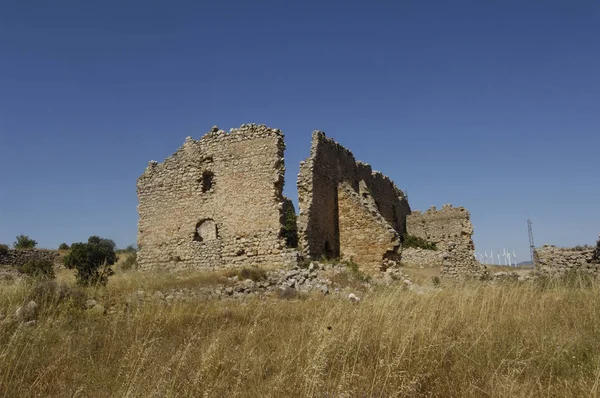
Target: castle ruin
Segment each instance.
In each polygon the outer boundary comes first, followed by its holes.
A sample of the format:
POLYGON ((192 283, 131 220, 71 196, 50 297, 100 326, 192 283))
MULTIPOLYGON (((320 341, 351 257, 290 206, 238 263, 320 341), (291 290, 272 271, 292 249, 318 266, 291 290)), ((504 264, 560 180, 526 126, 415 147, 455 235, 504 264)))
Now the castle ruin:
POLYGON ((165 268, 175 269, 256 266, 275 268, 296 262, 299 257, 310 259, 333 258, 354 261, 365 271, 372 274, 398 264, 400 260, 402 240, 406 231, 433 241, 448 243, 443 267, 450 274, 479 272, 481 264, 474 264, 472 234, 468 214, 465 209, 442 209, 441 214, 411 212, 407 197, 390 179, 367 164, 356 161, 351 152, 319 131, 313 132, 310 156, 301 164, 297 182, 299 210, 297 224, 299 243, 298 251, 287 247, 284 230, 284 213, 293 203, 283 196, 284 172, 284 137, 281 131, 263 125, 247 124, 228 132, 215 128, 197 141, 188 137, 182 147, 162 163, 151 161, 137 183, 139 223, 138 228, 139 264, 142 269, 165 268), (464 265, 454 267, 457 261, 465 261, 464 265))
POLYGON ((464 207, 454 207, 450 205, 443 205, 439 211, 434 206, 423 213, 418 211, 412 212, 407 218, 407 232, 411 235, 419 237, 429 242, 434 243, 441 252, 430 251, 420 252, 410 249, 405 250, 402 254, 403 262, 416 262, 442 266, 442 273, 455 276, 462 275, 479 275, 486 267, 475 259, 475 248, 472 236, 474 231, 469 212, 464 207), (416 257, 418 260, 410 261, 416 257))

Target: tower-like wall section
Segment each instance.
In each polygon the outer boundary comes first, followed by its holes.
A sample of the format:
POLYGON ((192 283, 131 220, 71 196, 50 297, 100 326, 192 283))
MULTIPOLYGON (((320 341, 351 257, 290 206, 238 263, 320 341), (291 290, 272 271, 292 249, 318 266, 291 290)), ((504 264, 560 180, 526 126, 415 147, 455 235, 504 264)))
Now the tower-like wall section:
POLYGON ((308 159, 301 163, 298 178, 298 195, 299 205, 298 226, 301 248, 306 257, 317 258, 323 256, 336 257, 340 256, 340 235, 338 199, 338 185, 344 183, 361 195, 360 181, 364 181, 365 188, 372 197, 376 205, 376 209, 387 223, 395 229, 400 236, 406 229, 405 218, 411 212, 406 197, 389 178, 378 172, 374 172, 369 165, 356 161, 352 153, 334 140, 327 138, 324 132, 314 131, 312 138, 311 152, 308 159))
POLYGON ((151 162, 137 182, 139 223, 138 227, 139 265, 144 269, 164 267, 179 268, 231 267, 253 265, 269 267, 281 265, 281 253, 285 246, 281 233, 283 217, 284 147, 283 134, 278 130, 261 125, 243 125, 238 129, 232 129, 229 133, 215 128, 199 140, 187 139, 185 143, 177 152, 162 163, 151 162))
POLYGON ((475 258, 475 249, 472 237, 474 229, 470 219, 470 214, 465 208, 445 205, 439 210, 432 208, 423 213, 415 211, 407 217, 407 233, 424 239, 437 245, 438 250, 444 251, 443 273, 457 276, 470 275, 477 275, 485 270, 485 266, 479 263, 475 258))

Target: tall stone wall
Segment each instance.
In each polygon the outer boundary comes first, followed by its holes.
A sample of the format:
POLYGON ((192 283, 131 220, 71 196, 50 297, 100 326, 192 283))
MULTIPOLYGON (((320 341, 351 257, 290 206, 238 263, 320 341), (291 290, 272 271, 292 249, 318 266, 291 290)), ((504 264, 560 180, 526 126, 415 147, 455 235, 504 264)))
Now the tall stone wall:
POLYGON ((393 257, 400 245, 398 233, 392 228, 378 211, 374 201, 369 194, 365 193, 361 196, 348 183, 341 183, 338 187, 338 200, 340 243, 341 259, 346 260, 351 260, 357 263, 367 272, 374 273, 381 270, 387 264, 382 262, 386 255, 393 257))
POLYGON ((314 131, 312 138, 310 157, 301 163, 298 178, 299 211, 298 222, 301 249, 305 255, 311 258, 328 257, 339 257, 341 253, 340 231, 339 185, 344 183, 361 196, 370 195, 375 203, 375 211, 401 236, 406 228, 406 216, 411 212, 408 202, 403 192, 397 188, 391 180, 378 172, 374 172, 368 164, 357 162, 351 152, 333 140, 326 137, 324 132, 314 131))
POLYGON ((0 253, 0 265, 17 266, 22 266, 30 260, 48 260, 54 263, 58 263, 59 256, 57 252, 52 250, 38 249, 31 249, 23 250, 9 249, 6 254, 0 253))
POLYGON ((283 135, 280 130, 252 124, 233 129, 228 133, 215 127, 198 141, 187 138, 184 145, 173 155, 161 163, 151 162, 137 182, 139 223, 138 228, 138 261, 142 269, 163 267, 172 268, 182 268, 231 267, 253 265, 268 267, 281 265, 285 244, 281 234, 283 217, 284 147, 283 135))
POLYGON ((444 205, 439 211, 434 207, 423 213, 415 211, 407 217, 407 233, 424 239, 437 245, 438 250, 443 251, 443 263, 442 272, 452 276, 472 275, 476 276, 485 270, 485 266, 477 261, 474 256, 474 243, 472 239, 473 229, 469 213, 464 207, 452 207, 452 205, 444 205))
POLYGON ((582 271, 597 275, 600 270, 600 265, 594 259, 594 249, 592 248, 581 250, 575 250, 571 248, 561 248, 550 245, 546 245, 536 249, 538 259, 535 265, 537 271, 551 275, 560 275, 572 270, 582 271))

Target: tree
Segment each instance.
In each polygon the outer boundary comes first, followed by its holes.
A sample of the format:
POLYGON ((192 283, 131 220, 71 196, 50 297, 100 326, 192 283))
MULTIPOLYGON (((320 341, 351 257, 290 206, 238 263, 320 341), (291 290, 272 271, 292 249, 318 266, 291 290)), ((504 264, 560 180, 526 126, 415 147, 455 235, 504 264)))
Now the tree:
POLYGON ((114 274, 111 266, 116 263, 117 258, 114 251, 115 247, 114 241, 96 236, 91 236, 86 243, 79 242, 72 244, 70 253, 65 256, 63 262, 67 268, 76 270, 76 279, 78 284, 83 286, 94 285, 106 285, 108 281, 108 277, 114 274))
POLYGON ((27 236, 23 235, 20 235, 16 237, 16 241, 12 244, 15 249, 30 249, 35 248, 36 244, 37 246, 37 241, 31 239, 27 236))
POLYGON ((69 250, 69 245, 66 243, 61 243, 58 248, 58 250, 69 250))
POLYGON ((298 246, 297 216, 296 215, 293 206, 288 206, 285 210, 284 217, 284 221, 282 231, 282 235, 286 242, 286 246, 292 248, 297 248, 298 246))

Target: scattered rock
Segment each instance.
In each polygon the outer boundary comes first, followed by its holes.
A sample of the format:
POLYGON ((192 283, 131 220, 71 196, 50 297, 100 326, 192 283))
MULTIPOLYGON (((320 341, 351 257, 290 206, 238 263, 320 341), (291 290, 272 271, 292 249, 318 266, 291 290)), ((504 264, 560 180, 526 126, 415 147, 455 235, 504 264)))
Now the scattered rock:
POLYGON ((350 300, 351 301, 356 302, 356 303, 360 302, 361 299, 353 293, 350 293, 348 296, 348 297, 350 300))
POLYGON ((97 305, 97 301, 92 299, 86 301, 86 309, 90 309, 96 306, 97 305))
POLYGON ((38 309, 38 305, 35 301, 31 300, 26 306, 17 308, 15 312, 15 317, 21 321, 26 322, 34 319, 37 315, 38 309))

